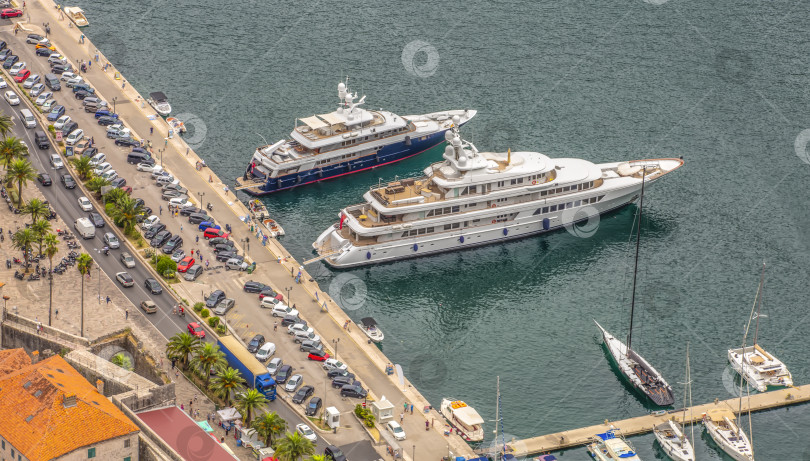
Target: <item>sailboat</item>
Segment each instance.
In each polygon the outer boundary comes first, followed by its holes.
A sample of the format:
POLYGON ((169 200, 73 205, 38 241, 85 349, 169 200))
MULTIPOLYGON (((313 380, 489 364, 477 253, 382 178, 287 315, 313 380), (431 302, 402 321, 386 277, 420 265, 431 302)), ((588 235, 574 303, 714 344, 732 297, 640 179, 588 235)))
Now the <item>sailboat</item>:
POLYGON ((793 386, 792 376, 783 362, 763 349, 758 343, 758 331, 764 285, 764 278, 765 264, 763 264, 761 277, 756 299, 757 308, 756 315, 756 325, 754 338, 752 346, 728 350, 728 359, 733 369, 743 377, 749 384, 760 392, 765 392, 769 386, 782 387, 788 387, 793 386))
MULTIPOLYGON (((645 179, 643 179, 640 196, 634 270, 633 275, 633 283, 630 314, 630 324, 626 345, 603 328, 598 322, 594 321, 602 333, 604 344, 620 371, 634 388, 646 396, 658 406, 668 406, 674 404, 674 399, 671 387, 659 372, 639 354, 631 348, 638 264, 640 243, 645 179)), ((646 174, 646 167, 642 174, 642 179, 646 174)))
MULTIPOLYGON (((687 343, 686 360, 686 375, 684 401, 683 420, 680 425, 671 420, 665 422, 654 427, 654 434, 659 443, 668 457, 675 461, 695 461, 695 456, 694 449, 690 440, 684 433, 684 427, 687 408, 691 409, 692 405, 691 392, 691 373, 689 359, 689 347, 687 343)), ((690 427, 692 430, 691 439, 694 440, 694 430, 691 422, 692 418, 690 416, 690 427)))

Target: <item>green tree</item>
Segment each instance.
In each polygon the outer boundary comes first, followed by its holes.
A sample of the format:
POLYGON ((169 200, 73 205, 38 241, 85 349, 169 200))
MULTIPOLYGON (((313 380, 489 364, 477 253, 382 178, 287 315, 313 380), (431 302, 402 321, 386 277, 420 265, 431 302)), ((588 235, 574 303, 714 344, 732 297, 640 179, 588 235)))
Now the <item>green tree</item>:
POLYGON ((14 159, 8 169, 7 177, 12 181, 17 183, 19 196, 18 201, 18 206, 22 208, 22 188, 28 181, 36 178, 36 171, 29 161, 26 159, 14 159))
POLYGON ((41 255, 42 251, 42 247, 44 238, 49 234, 52 228, 50 222, 46 219, 39 219, 31 225, 30 228, 34 233, 38 243, 38 251, 41 255))
POLYGON ((189 355, 194 353, 201 347, 202 341, 197 337, 185 332, 174 334, 167 345, 167 353, 169 357, 180 359, 183 365, 184 371, 187 367, 189 358, 189 355))
POLYGON ((177 264, 172 260, 170 256, 166 255, 161 255, 157 258, 156 267, 156 271, 160 274, 165 277, 171 277, 175 273, 177 268, 177 264))
POLYGON ((236 394, 236 399, 235 406, 243 416, 243 420, 246 424, 250 424, 251 416, 258 410, 264 407, 268 402, 267 398, 262 393, 255 389, 249 389, 244 392, 236 394))
POLYGON ((47 216, 49 214, 50 210, 49 206, 44 202, 38 198, 34 198, 24 204, 21 210, 22 213, 31 215, 31 223, 37 222, 38 218, 47 216))
POLYGON ((228 367, 219 372, 211 381, 209 385, 209 389, 225 401, 227 407, 230 403, 232 393, 237 393, 245 388, 245 381, 238 370, 228 367))
POLYGON ((111 358, 111 363, 122 368, 130 371, 133 370, 133 367, 131 359, 123 353, 118 353, 111 358))
MULTIPOLYGON (((125 230, 128 233, 132 232, 137 224, 137 217, 144 212, 143 205, 139 204, 133 199, 126 195, 126 193, 120 189, 114 189, 125 195, 121 199, 116 202, 117 206, 114 212, 113 217, 125 230)), ((174 267, 176 271, 176 263, 174 267)))
POLYGON ((305 456, 314 454, 315 448, 313 442, 307 439, 297 432, 291 434, 288 432, 285 437, 279 440, 275 447, 276 455, 280 461, 299 461, 305 456))
POLYGON ((3 114, 4 115, 0 115, 0 135, 5 139, 12 129, 13 125, 13 121, 11 116, 3 114))
POLYGON ((287 422, 276 413, 271 411, 272 412, 267 412, 258 417, 251 423, 251 427, 257 431, 258 435, 262 437, 266 446, 272 446, 273 436, 280 435, 287 431, 287 422))
POLYGON ((93 176, 86 184, 87 188, 91 191, 99 195, 101 190, 104 186, 110 185, 110 182, 104 178, 97 176, 93 176))
POLYGON ((27 270, 29 251, 36 240, 36 235, 30 228, 25 228, 19 230, 12 235, 12 244, 14 248, 23 252, 23 257, 26 267, 25 271, 27 272, 27 270))
POLYGON ((211 343, 204 343, 196 352, 190 364, 205 381, 205 386, 207 389, 210 379, 211 371, 224 368, 227 364, 224 353, 220 350, 218 346, 211 343))
POLYGON ((80 336, 84 338, 84 287, 85 279, 89 274, 92 268, 93 260, 88 253, 81 253, 76 261, 77 265, 77 269, 81 275, 81 305, 80 336))
POLYGON ((22 158, 28 154, 28 151, 25 145, 17 137, 4 137, 0 144, 0 164, 2 164, 7 171, 11 164, 16 159, 22 158))
POLYGON ((120 207, 121 203, 126 199, 130 199, 128 195, 121 189, 117 188, 113 188, 104 195, 104 199, 106 203, 112 203, 116 205, 116 207, 120 207))
POLYGON ((93 176, 94 167, 89 158, 82 155, 78 156, 74 156, 70 161, 74 167, 79 177, 83 180, 87 179, 93 176))
POLYGON ((53 298, 52 295, 52 260, 59 250, 58 245, 59 245, 59 241, 56 235, 52 233, 48 233, 44 239, 44 254, 49 258, 49 270, 50 268, 49 279, 49 326, 51 325, 52 303, 53 298))
POLYGON ((326 457, 326 455, 320 455, 316 454, 311 456, 306 460, 309 461, 328 461, 326 457))

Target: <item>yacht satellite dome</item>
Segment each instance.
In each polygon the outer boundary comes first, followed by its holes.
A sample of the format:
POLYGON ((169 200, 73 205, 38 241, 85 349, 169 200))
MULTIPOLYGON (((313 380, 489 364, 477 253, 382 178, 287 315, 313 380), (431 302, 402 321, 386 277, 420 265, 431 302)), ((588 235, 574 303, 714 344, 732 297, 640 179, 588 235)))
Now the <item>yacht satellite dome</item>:
POLYGON ((453 124, 456 126, 458 126, 460 122, 460 118, 458 115, 454 115, 452 118, 453 124))
POLYGON ((445 138, 447 142, 451 142, 454 136, 454 134, 450 131, 449 130, 445 132, 445 138))

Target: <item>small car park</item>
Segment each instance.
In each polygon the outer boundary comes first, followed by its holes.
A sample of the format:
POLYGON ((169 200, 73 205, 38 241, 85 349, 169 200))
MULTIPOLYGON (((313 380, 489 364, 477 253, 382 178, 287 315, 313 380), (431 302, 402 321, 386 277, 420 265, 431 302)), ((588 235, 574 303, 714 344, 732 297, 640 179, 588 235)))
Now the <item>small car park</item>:
POLYGON ((134 279, 126 272, 118 272, 120 273, 116 273, 116 279, 122 286, 126 287, 130 287, 134 286, 134 279))

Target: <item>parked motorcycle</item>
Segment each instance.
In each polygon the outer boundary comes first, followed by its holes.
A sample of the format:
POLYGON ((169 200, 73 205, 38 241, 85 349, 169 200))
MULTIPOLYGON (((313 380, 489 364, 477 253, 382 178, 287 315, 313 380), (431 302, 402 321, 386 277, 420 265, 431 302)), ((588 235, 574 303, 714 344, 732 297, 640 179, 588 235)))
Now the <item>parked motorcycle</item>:
POLYGON ((14 277, 18 279, 19 280, 23 280, 24 278, 24 274, 19 272, 15 270, 15 272, 14 277))

